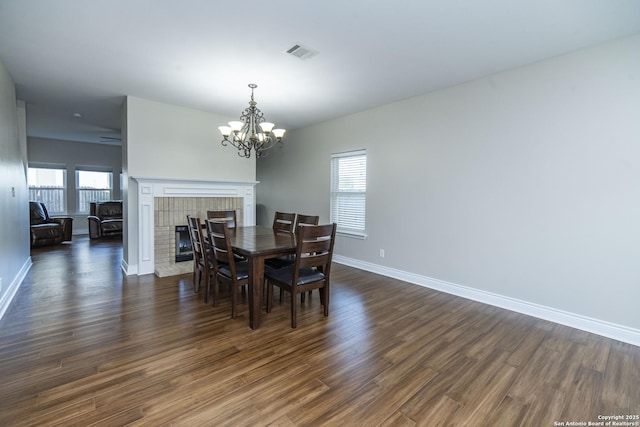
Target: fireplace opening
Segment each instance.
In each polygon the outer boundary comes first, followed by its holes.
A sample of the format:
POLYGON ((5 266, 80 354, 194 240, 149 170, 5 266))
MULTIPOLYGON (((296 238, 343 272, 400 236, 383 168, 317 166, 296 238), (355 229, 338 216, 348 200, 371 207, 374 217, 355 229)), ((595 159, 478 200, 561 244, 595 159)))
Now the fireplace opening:
POLYGON ((189 230, 187 225, 181 225, 179 226, 175 226, 175 263, 180 262, 193 260, 193 250, 189 234, 189 230))

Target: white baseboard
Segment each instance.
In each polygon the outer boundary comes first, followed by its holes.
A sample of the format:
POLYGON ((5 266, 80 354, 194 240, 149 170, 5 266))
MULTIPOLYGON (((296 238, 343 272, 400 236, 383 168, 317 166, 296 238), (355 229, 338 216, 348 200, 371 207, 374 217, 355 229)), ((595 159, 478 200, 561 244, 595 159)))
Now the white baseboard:
POLYGON ((0 319, 2 319, 5 313, 16 294, 18 290, 25 278, 32 265, 31 257, 29 256, 17 274, 9 285, 6 292, 0 297, 0 319))
POLYGON ((342 256, 334 255, 333 260, 338 263, 386 276, 468 299, 546 320, 638 346, 640 346, 640 330, 602 320, 592 318, 521 300, 432 278, 342 256))
POLYGON ((138 272, 137 265, 130 265, 126 262, 124 258, 123 258, 121 262, 121 269, 123 273, 127 276, 133 275, 137 275, 138 272))

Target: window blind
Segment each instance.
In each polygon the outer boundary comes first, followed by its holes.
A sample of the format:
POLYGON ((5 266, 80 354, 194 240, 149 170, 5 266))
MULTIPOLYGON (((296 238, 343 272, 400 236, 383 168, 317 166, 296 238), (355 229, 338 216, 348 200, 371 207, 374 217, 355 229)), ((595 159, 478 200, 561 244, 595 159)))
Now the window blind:
POLYGON ((112 199, 112 173, 99 171, 87 170, 81 170, 76 170, 77 196, 78 212, 83 213, 88 213, 90 209, 90 202, 106 201, 112 199))
POLYGON ((341 153, 332 155, 331 164, 331 221, 337 223, 337 232, 365 236, 366 202, 366 150, 360 150, 353 152, 341 153))
POLYGON ((66 169, 42 167, 28 167, 28 176, 29 200, 44 202, 50 215, 64 214, 66 211, 66 190, 67 186, 66 179, 66 169))

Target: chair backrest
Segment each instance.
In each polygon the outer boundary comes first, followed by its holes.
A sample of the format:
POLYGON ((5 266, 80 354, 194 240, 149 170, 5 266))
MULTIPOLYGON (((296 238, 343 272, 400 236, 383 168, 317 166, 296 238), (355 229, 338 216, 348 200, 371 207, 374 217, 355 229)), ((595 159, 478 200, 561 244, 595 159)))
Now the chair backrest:
POLYGON ((229 237, 229 228, 226 222, 217 222, 214 220, 207 219, 205 222, 210 244, 211 244, 212 259, 216 270, 222 265, 228 264, 233 278, 236 274, 235 267, 235 261, 231 244, 229 237))
POLYGON ((296 277, 298 269, 317 267, 328 277, 330 273, 336 230, 336 223, 324 225, 314 225, 299 227, 296 230, 297 247, 296 252, 295 265, 296 277))
POLYGON ((189 234, 191 241, 193 251, 194 255, 194 260, 197 262, 203 262, 204 258, 206 254, 206 249, 204 237, 202 232, 202 228, 200 218, 187 215, 189 234))
POLYGON ((96 216, 102 220, 117 219, 123 219, 123 202, 120 200, 110 200, 108 201, 95 202, 94 206, 90 207, 90 211, 93 211, 93 215, 96 216))
POLYGON ((30 213, 30 225, 34 225, 41 224, 49 222, 50 218, 46 207, 43 202, 37 201, 29 201, 30 213))
POLYGON ((235 228, 237 225, 236 214, 236 210, 219 210, 213 211, 209 210, 207 213, 207 218, 213 220, 217 222, 226 222, 229 229, 230 228, 235 228))
POLYGON ((274 231, 281 232, 293 233, 295 224, 296 214, 294 213, 290 213, 276 212, 274 218, 273 225, 272 227, 274 231))
POLYGON ((319 216, 297 214, 296 219, 296 224, 294 229, 297 229, 299 225, 306 225, 304 226, 313 225, 318 225, 319 221, 319 216))

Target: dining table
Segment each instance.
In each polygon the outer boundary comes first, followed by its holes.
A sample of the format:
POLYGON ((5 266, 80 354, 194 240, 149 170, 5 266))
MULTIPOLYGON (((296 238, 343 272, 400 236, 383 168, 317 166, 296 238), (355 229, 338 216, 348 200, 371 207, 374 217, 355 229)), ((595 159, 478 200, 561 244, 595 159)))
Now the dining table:
POLYGON ((253 329, 258 329, 260 325, 265 264, 265 260, 283 255, 296 253, 296 238, 294 233, 278 232, 267 226, 255 226, 237 227, 229 230, 230 242, 234 252, 246 258, 248 263, 249 287, 248 293, 249 305, 249 326, 253 329))

